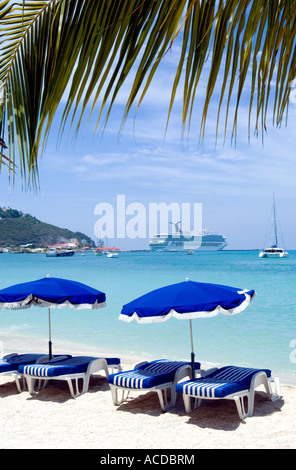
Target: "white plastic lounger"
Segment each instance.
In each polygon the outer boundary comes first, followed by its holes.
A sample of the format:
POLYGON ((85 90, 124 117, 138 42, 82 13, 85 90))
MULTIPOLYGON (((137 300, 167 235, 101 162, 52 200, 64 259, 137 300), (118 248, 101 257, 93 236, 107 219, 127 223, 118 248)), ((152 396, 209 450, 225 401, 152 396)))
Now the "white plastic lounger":
POLYGON ((188 413, 199 407, 203 399, 221 399, 234 400, 236 404, 238 413, 241 420, 253 415, 255 389, 260 385, 264 385, 266 391, 269 399, 274 401, 280 398, 280 389, 279 378, 271 376, 271 371, 267 369, 255 369, 231 366, 227 366, 220 369, 211 369, 205 373, 203 377, 194 380, 183 382, 176 385, 176 392, 182 394, 186 411, 188 413), (274 385, 275 391, 272 391, 272 384, 274 385), (245 408, 245 398, 247 402, 247 408, 245 408))
MULTIPOLYGON (((166 411, 170 408, 175 405, 176 397, 175 387, 178 382, 186 377, 191 377, 191 365, 187 362, 171 361, 164 359, 148 362, 147 361, 136 364, 133 370, 110 375, 108 379, 112 395, 113 403, 118 406, 127 399, 130 391, 134 390, 153 391, 157 392, 162 410, 166 411), (118 390, 122 391, 121 399, 118 399, 118 390)), ((200 363, 195 363, 196 371, 200 370, 200 363)))
MULTIPOLYGON (((74 398, 88 391, 89 383, 91 375, 102 370, 104 371, 107 378, 109 375, 108 366, 113 370, 115 369, 121 371, 120 358, 101 358, 85 356, 77 356, 56 362, 55 359, 43 364, 27 365, 20 368, 27 381, 30 394, 34 394, 34 380, 39 379, 41 384, 41 381, 45 381, 45 385, 50 379, 67 381, 71 395, 74 398), (81 392, 79 388, 79 380, 83 381, 81 392), (73 386, 73 382, 75 382, 75 389, 73 386)), ((40 386, 36 389, 39 390, 40 386)))
POLYGON ((11 353, 13 354, 6 355, 0 359, 0 376, 9 376, 14 378, 15 380, 18 391, 21 392, 22 390, 21 384, 19 378, 20 380, 20 376, 18 373, 18 367, 22 365, 30 364, 34 364, 46 355, 42 354, 23 354, 11 353))

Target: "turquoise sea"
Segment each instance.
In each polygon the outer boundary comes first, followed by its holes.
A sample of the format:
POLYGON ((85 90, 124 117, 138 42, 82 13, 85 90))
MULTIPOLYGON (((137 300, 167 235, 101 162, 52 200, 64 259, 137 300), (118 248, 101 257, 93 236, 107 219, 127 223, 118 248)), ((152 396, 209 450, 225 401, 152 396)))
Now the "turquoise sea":
MULTIPOLYGON (((217 365, 230 364, 269 368, 286 382, 296 384, 296 252, 290 251, 290 257, 283 259, 259 259, 257 251, 196 252, 192 257, 182 253, 121 252, 118 258, 109 258, 89 252, 83 256, 78 253, 69 258, 48 258, 43 254, 20 254, 4 253, 0 255, 0 289, 13 284, 49 276, 68 278, 88 284, 106 293, 107 307, 97 310, 52 309, 52 329, 53 351, 56 342, 73 342, 93 349, 113 351, 117 354, 139 356, 147 359, 165 357, 173 359, 190 359, 189 321, 172 319, 163 323, 139 325, 135 322, 127 323, 118 320, 122 305, 155 288, 183 281, 187 277, 195 281, 216 283, 256 290, 257 294, 248 308, 239 314, 227 317, 222 315, 213 318, 193 320, 193 328, 196 360, 217 365)), ((47 351, 48 329, 47 308, 31 307, 30 309, 9 311, 2 309, 0 313, 0 340, 3 344, 15 337, 27 344, 44 339, 44 351, 47 351)))

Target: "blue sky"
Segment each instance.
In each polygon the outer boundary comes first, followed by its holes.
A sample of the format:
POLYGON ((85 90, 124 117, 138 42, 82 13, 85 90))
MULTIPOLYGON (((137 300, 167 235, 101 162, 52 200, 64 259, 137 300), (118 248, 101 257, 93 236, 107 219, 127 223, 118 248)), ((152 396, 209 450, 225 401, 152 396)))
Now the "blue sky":
MULTIPOLYGON (((296 116, 296 104, 290 104, 288 125, 278 129, 272 126, 272 121, 270 116, 263 146, 260 138, 252 137, 249 144, 247 138, 248 100, 247 92, 239 111, 239 124, 237 145, 230 144, 231 118, 229 122, 229 131, 225 144, 222 135, 223 120, 217 144, 215 142, 217 99, 215 94, 209 113, 204 144, 199 146, 199 130, 205 86, 205 76, 201 79, 189 137, 181 141, 181 123, 182 91, 180 87, 166 136, 165 129, 173 74, 178 57, 178 45, 174 44, 173 50, 167 54, 135 119, 132 111, 120 138, 118 133, 129 87, 130 79, 120 93, 104 133, 99 131, 94 135, 96 120, 92 119, 86 130, 82 127, 75 143, 65 135, 60 145, 55 147, 60 115, 56 117, 44 156, 39 163, 40 193, 23 192, 19 176, 15 182, 15 187, 9 189, 6 170, 0 176, 0 206, 7 206, 29 213, 41 220, 61 227, 83 232, 95 239, 94 226, 98 218, 94 213, 97 203, 107 202, 115 206, 117 194, 125 195, 127 204, 137 202, 148 208, 149 203, 203 203, 203 227, 226 235, 229 249, 245 249, 262 248, 270 215, 273 193, 275 193, 281 228, 284 234, 286 249, 296 249, 296 222, 295 218, 296 192, 295 180, 296 168, 295 150, 296 146, 295 128, 296 116)), ((148 248, 149 239, 114 239, 107 242, 123 249, 138 248, 148 248)))

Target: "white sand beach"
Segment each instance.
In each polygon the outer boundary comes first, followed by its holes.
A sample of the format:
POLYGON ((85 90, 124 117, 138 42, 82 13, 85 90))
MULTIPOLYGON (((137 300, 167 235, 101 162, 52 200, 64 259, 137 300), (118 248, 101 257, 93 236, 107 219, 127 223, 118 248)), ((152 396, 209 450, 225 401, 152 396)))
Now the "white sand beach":
MULTIPOLYGON (((14 381, 8 377, 0 377, 0 448, 5 449, 185 449, 295 449, 296 437, 296 386, 281 384, 282 398, 275 402, 270 402, 262 388, 256 394, 254 415, 243 422, 239 420, 234 402, 225 400, 204 402, 201 407, 189 415, 185 413, 182 397, 178 397, 176 406, 166 413, 161 411, 156 393, 131 393, 129 400, 118 407, 113 405, 111 394, 106 378, 102 375, 92 376, 88 393, 80 396, 75 399, 71 398, 67 383, 55 381, 32 397, 27 391, 18 394, 14 381)), ((132 367, 132 358, 121 358, 124 371, 132 367)), ((82 352, 72 351, 72 355, 82 352)), ((93 355, 95 351, 88 351, 93 355)))
POLYGON ((89 392, 75 399, 71 398, 66 383, 55 382, 32 398, 28 392, 17 393, 14 382, 8 381, 4 384, 2 379, 0 394, 1 400, 0 417, 1 415, 0 445, 2 449, 18 448, 93 449, 187 449, 213 448, 288 449, 295 448, 296 422, 295 386, 282 386, 282 399, 274 403, 267 401, 264 392, 257 393, 253 418, 247 418, 245 422, 240 422, 233 402, 224 401, 204 403, 201 408, 189 415, 185 413, 181 397, 178 398, 176 407, 165 414, 161 411, 156 393, 149 392, 145 394, 133 393, 128 402, 118 407, 114 407, 106 378, 93 378, 91 382, 89 392))

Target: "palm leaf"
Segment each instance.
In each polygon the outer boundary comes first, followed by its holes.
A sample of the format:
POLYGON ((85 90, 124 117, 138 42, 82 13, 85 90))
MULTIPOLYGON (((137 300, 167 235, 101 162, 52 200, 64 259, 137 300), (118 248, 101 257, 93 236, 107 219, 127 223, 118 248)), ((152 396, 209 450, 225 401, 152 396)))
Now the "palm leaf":
POLYGON ((178 88, 183 87, 182 135, 188 129, 196 112, 201 118, 200 139, 204 139, 210 104, 214 104, 213 96, 218 93, 216 139, 219 133, 219 123, 224 120, 224 139, 226 139, 230 110, 234 110, 232 126, 232 137, 237 140, 237 128, 242 97, 249 95, 249 137, 253 125, 254 133, 264 135, 268 120, 268 109, 272 111, 274 123, 279 127, 287 114, 291 84, 296 74, 296 53, 295 44, 296 22, 296 0, 99 0, 25 0, 13 4, 8 0, 0 0, 0 25, 1 31, 0 76, 3 92, 0 108, 0 135, 6 138, 9 149, 9 160, 14 163, 18 156, 24 184, 38 186, 38 159, 44 150, 57 109, 62 111, 59 139, 63 138, 66 127, 78 132, 86 115, 88 119, 95 117, 98 123, 106 125, 119 92, 128 77, 133 77, 122 119, 122 126, 136 104, 136 111, 142 103, 161 62, 166 61, 166 53, 177 41, 181 43, 179 61, 175 72, 168 112, 168 125, 178 88), (204 103, 197 103, 196 95, 205 66, 209 69, 204 103))
POLYGON ((3 150, 3 149, 7 149, 7 146, 2 138, 0 138, 0 158, 1 156, 0 164, 0 168, 2 164, 3 164, 9 168, 9 171, 13 171, 15 170, 13 165, 12 164, 12 163, 8 157, 4 155, 3 150))

